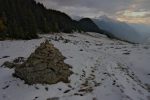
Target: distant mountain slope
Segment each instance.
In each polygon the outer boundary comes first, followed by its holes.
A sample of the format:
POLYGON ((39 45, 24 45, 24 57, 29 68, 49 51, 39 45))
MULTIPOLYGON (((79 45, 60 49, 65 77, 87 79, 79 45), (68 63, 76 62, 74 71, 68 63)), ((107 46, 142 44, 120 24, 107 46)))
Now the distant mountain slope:
POLYGON ((106 16, 102 16, 98 19, 93 19, 93 20, 99 27, 100 28, 105 30, 113 34, 114 36, 115 37, 119 39, 131 42, 138 43, 142 41, 141 38, 141 37, 137 31, 132 27, 126 23, 122 22, 120 22, 116 20, 111 19, 106 16))
POLYGON ((100 28, 89 18, 81 18, 83 19, 79 20, 79 23, 82 30, 86 32, 95 32, 99 33, 104 34, 107 36, 112 38, 113 36, 111 33, 106 31, 101 28, 100 28))
POLYGON ((66 14, 62 12, 45 8, 42 4, 38 3, 33 0, 0 0, 0 39, 10 38, 23 39, 27 39, 38 38, 37 33, 44 33, 57 32, 61 32, 70 33, 74 31, 84 31, 99 32, 99 28, 96 25, 92 20, 88 19, 88 22, 85 24, 86 19, 78 21, 73 20, 66 14))
POLYGON ((100 32, 100 29, 98 27, 91 19, 87 18, 81 18, 83 19, 79 20, 79 23, 81 27, 83 30, 83 31, 90 32, 100 32))

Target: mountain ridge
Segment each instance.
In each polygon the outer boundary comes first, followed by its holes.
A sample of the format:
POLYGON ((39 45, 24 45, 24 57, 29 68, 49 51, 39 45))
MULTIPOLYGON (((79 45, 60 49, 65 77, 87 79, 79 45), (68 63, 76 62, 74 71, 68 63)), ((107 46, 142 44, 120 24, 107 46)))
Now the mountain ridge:
MULTIPOLYGON (((71 17, 64 13, 56 10, 50 9, 46 9, 43 4, 37 2, 33 0, 12 0, 14 1, 8 0, 0 0, 0 39, 8 38, 23 39, 27 39, 38 38, 37 33, 53 33, 57 32, 58 33, 60 32, 71 33, 75 31, 80 31, 78 32, 84 31, 88 31, 83 28, 85 27, 79 24, 83 24, 81 22, 71 19, 71 17)), ((91 29, 96 27, 96 24, 90 21, 88 21, 88 25, 91 25, 95 24, 93 28, 93 26, 91 26, 91 29)))

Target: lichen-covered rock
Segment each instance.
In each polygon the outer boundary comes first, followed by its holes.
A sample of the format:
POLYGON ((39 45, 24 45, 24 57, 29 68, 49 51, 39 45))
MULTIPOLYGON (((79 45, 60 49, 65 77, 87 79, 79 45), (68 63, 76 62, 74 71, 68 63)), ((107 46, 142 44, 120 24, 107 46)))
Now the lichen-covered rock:
POLYGON ((20 64, 24 62, 25 62, 25 58, 23 57, 18 57, 14 59, 13 62, 13 63, 20 64))
POLYGON ((10 69, 15 67, 17 65, 11 62, 7 61, 5 62, 4 62, 2 66, 7 67, 5 68, 10 68, 10 69))
POLYGON ((62 55, 57 48, 54 47, 52 43, 51 45, 47 40, 46 42, 41 44, 35 51, 35 52, 31 54, 29 58, 24 63, 19 66, 15 68, 15 71, 14 76, 19 77, 19 78, 24 80, 26 83, 31 84, 54 84, 61 81, 67 83, 65 82, 69 82, 68 78, 71 74, 72 73, 69 69, 70 67, 69 65, 64 63, 64 61, 65 57, 63 56, 62 55))
POLYGON ((16 58, 12 61, 7 61, 3 63, 1 67, 4 67, 12 69, 13 68, 20 66, 20 63, 21 65, 24 61, 25 63, 25 58, 23 57, 18 57, 16 58))

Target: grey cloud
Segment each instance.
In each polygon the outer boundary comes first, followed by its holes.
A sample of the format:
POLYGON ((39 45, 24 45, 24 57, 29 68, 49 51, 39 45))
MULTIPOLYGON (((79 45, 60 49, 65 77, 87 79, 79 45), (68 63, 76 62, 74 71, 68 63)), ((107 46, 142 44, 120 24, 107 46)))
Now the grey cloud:
MULTIPOLYGON (((138 2, 135 4, 137 5, 136 8, 137 9, 149 10, 150 12, 150 0, 137 0, 138 2)), ((135 0, 135 1, 136 1, 136 0, 135 0)))
MULTIPOLYGON (((128 8, 128 7, 132 2, 132 0, 39 0, 37 1, 47 2, 56 3, 58 7, 66 6, 71 7, 69 6, 74 7, 83 7, 92 8, 100 10, 103 10, 108 12, 115 11, 123 9, 128 8)), ((52 5, 48 6, 51 7, 51 6, 52 5)))
POLYGON ((51 8, 63 11, 71 15, 81 16, 94 17, 94 16, 97 17, 98 15, 99 13, 99 15, 103 14, 107 14, 111 16, 115 16, 117 12, 122 11, 128 9, 133 5, 136 5, 134 9, 135 10, 143 9, 144 10, 150 10, 150 5, 149 7, 150 1, 150 0, 36 0, 43 3, 47 8, 51 8))

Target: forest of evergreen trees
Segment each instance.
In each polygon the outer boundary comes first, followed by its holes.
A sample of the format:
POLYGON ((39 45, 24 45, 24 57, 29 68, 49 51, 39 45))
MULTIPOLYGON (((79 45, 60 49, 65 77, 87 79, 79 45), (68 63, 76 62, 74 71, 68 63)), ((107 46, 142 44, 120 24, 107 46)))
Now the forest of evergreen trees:
POLYGON ((80 20, 79 21, 80 27, 82 27, 82 30, 86 32, 100 32, 101 31, 95 23, 89 18, 84 18, 80 20))
POLYGON ((36 38, 39 36, 36 34, 55 32, 61 32, 70 33, 74 31, 90 31, 99 32, 99 30, 97 26, 90 20, 86 21, 82 20, 78 22, 79 21, 72 20, 69 16, 62 12, 50 9, 46 9, 42 4, 38 3, 33 0, 0 0, 0 39, 10 38, 21 39, 29 39, 36 38))

